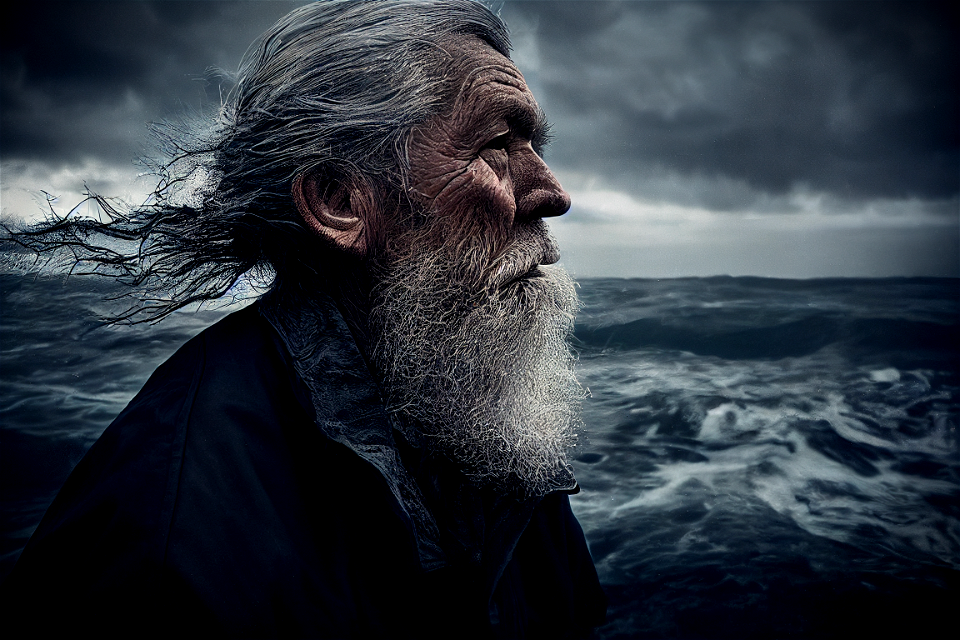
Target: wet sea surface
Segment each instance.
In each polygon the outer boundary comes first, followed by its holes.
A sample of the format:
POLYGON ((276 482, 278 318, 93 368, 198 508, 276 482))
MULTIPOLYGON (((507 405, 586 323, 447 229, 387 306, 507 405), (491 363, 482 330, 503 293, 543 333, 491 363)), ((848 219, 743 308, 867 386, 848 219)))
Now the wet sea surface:
POLYGON ((864 637, 869 633, 934 631, 939 622, 953 628, 960 587, 960 463, 957 426, 960 421, 960 285, 956 280, 839 280, 797 281, 748 278, 673 280, 590 280, 581 286, 586 308, 578 319, 582 380, 592 393, 584 416, 591 430, 576 467, 583 492, 573 500, 612 604, 603 638, 717 638, 864 637))
MULTIPOLYGON (((897 632, 915 635, 953 624, 960 583, 960 283, 956 279, 834 280, 797 281, 750 278, 587 280, 580 284, 585 305, 576 332, 582 382, 591 390, 584 411, 588 430, 574 461, 582 491, 572 498, 612 604, 599 638, 821 638, 897 632)), ((113 291, 109 282, 2 274, 0 288, 0 579, 7 573, 71 468, 154 370, 184 342, 230 310, 180 312, 157 326, 103 327, 95 315, 112 309, 102 298, 113 291)))

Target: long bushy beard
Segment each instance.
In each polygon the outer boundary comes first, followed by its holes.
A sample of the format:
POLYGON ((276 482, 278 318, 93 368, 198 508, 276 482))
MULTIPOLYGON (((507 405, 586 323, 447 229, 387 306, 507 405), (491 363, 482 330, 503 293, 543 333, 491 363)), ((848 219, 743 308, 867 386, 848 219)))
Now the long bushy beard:
POLYGON ((526 278, 514 279, 530 264, 536 264, 545 242, 555 252, 542 222, 520 233, 510 247, 494 256, 480 245, 449 250, 415 251, 391 265, 380 286, 370 322, 378 337, 372 356, 380 373, 390 409, 417 423, 431 448, 456 461, 477 484, 532 495, 544 495, 553 489, 571 487, 574 478, 566 456, 575 443, 581 423, 580 406, 584 393, 574 374, 575 359, 568 344, 578 303, 573 281, 561 267, 543 265, 526 278))

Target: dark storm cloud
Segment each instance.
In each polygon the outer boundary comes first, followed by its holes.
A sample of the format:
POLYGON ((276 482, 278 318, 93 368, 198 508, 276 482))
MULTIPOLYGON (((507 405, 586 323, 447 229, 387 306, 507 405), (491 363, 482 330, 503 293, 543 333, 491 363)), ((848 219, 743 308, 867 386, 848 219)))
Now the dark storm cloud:
POLYGON ((703 198, 708 206, 744 206, 759 193, 783 194, 798 186, 847 198, 896 197, 944 198, 957 195, 960 140, 958 133, 958 36, 956 11, 944 4, 868 2, 610 2, 522 2, 505 4, 503 16, 534 26, 539 44, 541 101, 562 132, 550 152, 551 163, 572 169, 587 164, 627 185, 641 176, 674 174, 718 181, 703 198))
MULTIPOLYGON (((516 31, 534 25, 541 59, 534 88, 555 124, 556 140, 547 157, 558 169, 595 172, 635 193, 718 209, 752 206, 764 194, 782 194, 799 185, 845 198, 896 197, 944 198, 958 194, 958 39, 955 15, 935 4, 864 2, 678 2, 506 2, 501 13, 516 31)), ((219 104, 218 80, 204 75, 210 65, 234 70, 244 50, 261 31, 299 2, 75 2, 7 3, 0 21, 0 151, 5 159, 43 161, 48 167, 93 157, 116 167, 150 151, 145 123, 219 104)))
POLYGON ((234 71, 244 50, 261 31, 299 3, 281 2, 22 2, 6 4, 0 22, 0 66, 0 121, 3 157, 53 162, 73 162, 85 156, 125 164, 144 152, 146 123, 219 103, 219 87, 211 84, 204 74, 211 65, 234 71))

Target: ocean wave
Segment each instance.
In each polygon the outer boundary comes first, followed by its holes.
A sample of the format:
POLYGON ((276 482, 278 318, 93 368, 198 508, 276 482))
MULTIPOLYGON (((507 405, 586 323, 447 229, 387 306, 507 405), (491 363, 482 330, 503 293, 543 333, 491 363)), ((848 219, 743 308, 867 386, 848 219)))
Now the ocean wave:
MULTIPOLYGON (((573 461, 582 491, 571 498, 613 605, 601 637, 832 637, 829 617, 845 606, 848 613, 905 603, 930 617, 960 589, 960 331, 960 287, 957 280, 924 279, 789 281, 750 277, 664 280, 592 280, 581 283, 585 307, 576 327, 580 379, 591 393, 583 408, 587 429, 573 461)), ((8 569, 73 464, 158 365, 188 339, 229 311, 178 312, 158 326, 104 327, 98 318, 111 308, 104 298, 117 290, 111 282, 0 274, 0 427, 3 431, 3 528, 0 537, 0 576, 8 569)))

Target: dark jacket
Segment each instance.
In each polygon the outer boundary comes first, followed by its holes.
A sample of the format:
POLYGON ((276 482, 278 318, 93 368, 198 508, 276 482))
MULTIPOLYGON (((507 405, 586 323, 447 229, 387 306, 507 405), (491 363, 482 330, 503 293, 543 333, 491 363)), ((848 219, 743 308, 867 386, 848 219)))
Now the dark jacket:
MULTIPOLYGON (((532 503, 487 494, 464 483, 444 464, 403 443, 403 461, 424 490, 423 499, 436 518, 442 559, 425 568, 412 521, 376 467, 319 430, 311 396, 280 336, 254 305, 222 320, 187 343, 158 370, 80 462, 46 514, 2 589, 3 628, 16 634, 36 636, 44 631, 131 636, 181 634, 208 636, 355 638, 582 637, 604 618, 605 601, 580 528, 562 492, 532 503)), ((369 372, 353 370, 349 375, 369 378, 369 372)), ((344 401, 339 413, 351 410, 351 401, 344 401)))

